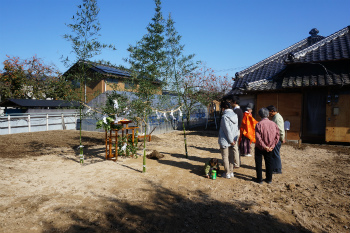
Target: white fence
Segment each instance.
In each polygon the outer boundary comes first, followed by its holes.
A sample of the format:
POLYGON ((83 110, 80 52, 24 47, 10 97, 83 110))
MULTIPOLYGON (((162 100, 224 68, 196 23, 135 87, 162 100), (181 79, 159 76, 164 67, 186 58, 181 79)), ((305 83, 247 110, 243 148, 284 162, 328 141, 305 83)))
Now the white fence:
MULTIPOLYGON (((79 116, 76 112, 66 112, 62 113, 51 113, 47 114, 43 113, 30 113, 16 114, 4 116, 0 116, 0 135, 42 131, 57 130, 74 130, 79 129, 80 125, 79 116)), ((149 119, 147 132, 153 131, 152 135, 160 134, 176 130, 182 129, 182 123, 177 115, 177 120, 165 120, 164 116, 161 116, 158 120, 156 115, 152 115, 149 119)), ((200 125, 205 126, 207 119, 207 114, 200 110, 191 114, 191 120, 189 124, 189 128, 200 125)), ((104 132, 104 129, 96 129, 96 119, 87 118, 83 118, 82 123, 82 130, 87 131, 95 131, 104 132)), ((187 128, 187 122, 185 122, 186 126, 187 128)))
POLYGON ((59 114, 58 113, 54 114, 27 113, 3 116, 0 116, 0 135, 20 133, 29 132, 47 131, 52 130, 65 130, 63 129, 71 130, 75 130, 77 121, 77 113, 65 113, 67 112, 59 114))

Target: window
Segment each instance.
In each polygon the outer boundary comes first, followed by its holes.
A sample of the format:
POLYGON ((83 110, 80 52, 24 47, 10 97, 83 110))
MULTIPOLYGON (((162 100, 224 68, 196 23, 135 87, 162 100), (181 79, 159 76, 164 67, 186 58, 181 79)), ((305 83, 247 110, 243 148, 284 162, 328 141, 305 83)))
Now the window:
POLYGON ((131 82, 125 82, 125 89, 133 89, 135 86, 135 84, 131 82))
POLYGON ((115 79, 107 79, 107 83, 112 84, 118 84, 119 80, 115 79))

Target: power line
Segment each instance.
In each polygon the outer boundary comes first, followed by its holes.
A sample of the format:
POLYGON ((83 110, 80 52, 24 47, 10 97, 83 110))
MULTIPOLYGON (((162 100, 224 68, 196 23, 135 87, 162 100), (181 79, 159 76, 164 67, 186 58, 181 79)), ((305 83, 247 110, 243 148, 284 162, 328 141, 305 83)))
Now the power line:
POLYGON ((214 71, 221 72, 232 71, 239 70, 243 70, 251 66, 243 66, 241 67, 230 68, 226 69, 216 70, 214 71))

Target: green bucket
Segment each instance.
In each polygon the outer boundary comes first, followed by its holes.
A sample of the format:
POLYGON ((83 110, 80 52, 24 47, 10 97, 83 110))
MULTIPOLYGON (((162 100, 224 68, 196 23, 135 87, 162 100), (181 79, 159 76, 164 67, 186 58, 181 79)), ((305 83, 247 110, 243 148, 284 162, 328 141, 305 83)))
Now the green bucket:
POLYGON ((217 176, 216 170, 213 169, 212 172, 212 179, 215 180, 217 176))

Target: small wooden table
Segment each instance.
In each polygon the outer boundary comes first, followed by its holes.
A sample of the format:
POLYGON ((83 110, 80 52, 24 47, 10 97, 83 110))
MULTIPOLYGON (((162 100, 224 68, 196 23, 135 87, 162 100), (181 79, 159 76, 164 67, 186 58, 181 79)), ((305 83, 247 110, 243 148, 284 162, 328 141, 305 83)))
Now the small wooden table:
POLYGON ((128 124, 133 122, 131 121, 120 120, 117 124, 122 124, 122 128, 120 129, 114 129, 110 130, 109 137, 107 131, 106 132, 105 138, 106 152, 106 160, 112 160, 117 161, 118 155, 118 148, 117 150, 118 144, 118 133, 121 129, 122 137, 123 138, 125 134, 128 142, 129 132, 129 130, 132 130, 132 144, 134 145, 135 136, 134 135, 134 131, 139 127, 129 127, 128 124), (114 137, 115 141, 114 139, 115 145, 115 152, 113 157, 112 150, 112 143, 114 137))

